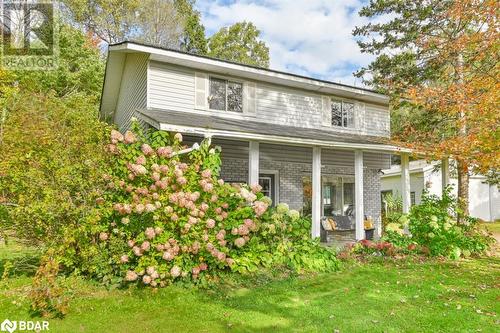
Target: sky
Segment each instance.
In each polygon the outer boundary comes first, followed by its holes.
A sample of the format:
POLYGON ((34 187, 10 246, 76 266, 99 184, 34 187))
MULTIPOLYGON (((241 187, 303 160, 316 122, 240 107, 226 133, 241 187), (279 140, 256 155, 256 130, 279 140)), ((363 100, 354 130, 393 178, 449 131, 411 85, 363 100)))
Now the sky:
POLYGON ((207 30, 207 34, 211 35, 222 27, 246 20, 254 23, 261 32, 261 39, 266 43, 270 50, 270 68, 307 76, 351 85, 362 86, 361 80, 351 75, 357 69, 370 63, 373 59, 372 55, 361 54, 351 31, 357 26, 363 25, 367 20, 358 16, 358 12, 366 1, 358 0, 198 0, 196 5, 202 16, 202 22, 207 30))

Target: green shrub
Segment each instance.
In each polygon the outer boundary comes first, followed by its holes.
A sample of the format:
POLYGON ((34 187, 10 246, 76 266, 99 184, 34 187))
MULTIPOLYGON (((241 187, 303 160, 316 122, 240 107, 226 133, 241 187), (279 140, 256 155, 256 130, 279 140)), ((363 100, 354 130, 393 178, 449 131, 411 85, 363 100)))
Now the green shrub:
POLYGON ((269 209, 270 200, 261 193, 259 186, 229 185, 218 177, 221 162, 219 149, 210 147, 206 140, 190 151, 182 143, 182 136, 160 131, 143 132, 135 122, 134 128, 123 135, 116 131, 112 131, 109 152, 113 157, 108 171, 104 178, 107 187, 96 201, 98 207, 88 214, 86 221, 76 228, 65 228, 65 234, 59 250, 61 263, 67 267, 102 280, 106 283, 113 285, 130 282, 153 286, 163 286, 175 281, 207 283, 222 271, 253 272, 260 266, 285 265, 295 270, 308 269, 324 270, 336 265, 335 256, 309 239, 310 223, 282 204, 275 210, 269 209))
POLYGON ((96 195, 101 183, 101 174, 106 164, 105 143, 107 139, 108 127, 98 120, 96 106, 88 103, 86 97, 78 94, 62 98, 51 95, 40 95, 27 91, 12 95, 5 103, 6 114, 0 146, 0 238, 4 234, 9 234, 21 241, 34 245, 60 241, 64 227, 78 224, 96 204, 92 197, 96 195))
POLYGON ((410 212, 407 216, 403 216, 399 219, 399 223, 395 223, 386 227, 386 232, 384 239, 398 246, 407 246, 412 243, 420 245, 423 249, 431 255, 436 256, 444 256, 455 259, 463 256, 467 257, 473 254, 478 254, 482 253, 488 249, 492 242, 486 231, 479 226, 478 220, 471 217, 465 217, 463 223, 457 223, 458 209, 455 198, 450 195, 450 189, 448 188, 441 197, 424 193, 421 204, 412 207, 410 212), (402 231, 406 225, 411 235, 403 235, 402 231))
POLYGON ((69 306, 70 292, 68 288, 62 284, 58 276, 59 270, 59 265, 53 257, 45 257, 42 263, 36 273, 29 291, 28 296, 31 302, 31 313, 37 316, 48 317, 63 317, 67 314, 69 306))
POLYGON ((281 203, 274 209, 270 209, 262 218, 262 222, 255 238, 243 256, 247 263, 247 268, 255 269, 260 265, 266 267, 270 267, 278 265, 284 266, 294 271, 330 271, 335 270, 339 267, 339 262, 333 252, 329 249, 322 246, 317 239, 312 239, 310 235, 311 231, 311 219, 301 216, 299 212, 295 210, 290 210, 286 204, 281 203), (248 258, 255 258, 253 264, 248 258))

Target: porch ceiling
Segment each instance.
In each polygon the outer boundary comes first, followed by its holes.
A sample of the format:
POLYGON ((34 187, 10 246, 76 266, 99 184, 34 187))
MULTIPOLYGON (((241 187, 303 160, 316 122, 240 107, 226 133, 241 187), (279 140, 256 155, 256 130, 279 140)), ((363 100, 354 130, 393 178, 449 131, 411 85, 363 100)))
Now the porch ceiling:
POLYGON ((175 131, 186 133, 201 134, 252 140, 258 140, 264 142, 277 142, 295 145, 304 145, 309 146, 313 145, 329 147, 372 150, 396 153, 406 151, 405 149, 387 144, 383 138, 372 136, 364 136, 346 133, 335 133, 325 130, 302 128, 267 123, 246 119, 225 118, 209 114, 198 114, 161 109, 148 108, 137 110, 137 115, 147 123, 154 127, 162 130, 175 131))

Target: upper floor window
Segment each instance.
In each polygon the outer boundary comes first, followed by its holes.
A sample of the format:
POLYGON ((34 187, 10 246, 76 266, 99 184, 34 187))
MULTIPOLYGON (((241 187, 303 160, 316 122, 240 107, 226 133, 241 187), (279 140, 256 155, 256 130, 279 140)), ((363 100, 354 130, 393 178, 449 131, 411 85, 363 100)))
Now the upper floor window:
POLYGON ((341 101, 331 101, 332 123, 333 126, 337 126, 350 128, 354 128, 354 103, 352 103, 341 101))
POLYGON ((213 110, 243 112, 243 84, 239 82, 236 82, 214 77, 210 77, 209 90, 209 108, 213 110))

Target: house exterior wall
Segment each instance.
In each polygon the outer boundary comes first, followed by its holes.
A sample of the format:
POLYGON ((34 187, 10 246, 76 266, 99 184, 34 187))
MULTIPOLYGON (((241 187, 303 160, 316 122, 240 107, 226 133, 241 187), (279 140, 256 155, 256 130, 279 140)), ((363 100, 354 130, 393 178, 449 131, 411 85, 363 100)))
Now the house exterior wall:
POLYGON ((130 120, 136 109, 146 107, 147 103, 147 83, 148 61, 149 56, 145 54, 136 54, 132 53, 126 55, 125 58, 123 77, 121 81, 120 90, 115 114, 114 115, 114 123, 116 123, 121 131, 123 131, 130 127, 130 120))
MULTIPOLYGON (((307 177, 311 178, 312 172, 312 167, 311 163, 292 162, 264 160, 260 160, 260 169, 267 171, 278 171, 279 185, 279 201, 286 203, 293 209, 302 210, 303 206, 303 178, 307 177)), ((378 169, 370 169, 368 168, 364 170, 364 179, 363 183, 364 189, 364 214, 372 216, 376 224, 377 231, 380 227, 381 202, 380 197, 381 184, 378 169)), ((221 178, 227 181, 234 182, 246 182, 248 177, 248 159, 223 157, 222 158, 221 178)), ((325 175, 354 176, 353 167, 337 167, 330 165, 324 165, 321 172, 325 175)))
MULTIPOLYGON (((469 186, 469 212, 471 216, 487 221, 493 221, 500 218, 500 189, 495 185, 490 185, 485 183, 486 177, 474 175, 470 177, 469 186)), ((420 204, 423 191, 425 188, 430 194, 440 196, 442 195, 441 170, 438 171, 430 169, 423 172, 415 172, 410 175, 410 191, 415 192, 416 204, 420 204)), ((392 190, 394 195, 401 196, 401 175, 395 175, 388 177, 383 177, 381 181, 381 191, 392 190)), ((451 194, 457 196, 457 179, 453 177, 450 181, 450 186, 452 187, 451 194)))
MULTIPOLYGON (((425 179, 423 172, 410 173, 410 192, 415 192, 415 203, 420 205, 422 193, 424 189, 425 179)), ((381 191, 385 191, 392 190, 393 197, 394 196, 402 197, 402 190, 401 177, 402 176, 398 175, 387 177, 382 177, 381 184, 381 191)))
MULTIPOLYGON (((323 102, 325 97, 337 98, 333 96, 328 96, 268 83, 244 81, 237 78, 230 78, 243 83, 245 92, 248 85, 255 86, 255 99, 251 101, 255 106, 255 110, 241 113, 213 111, 195 106, 197 93, 196 77, 203 75, 207 77, 211 74, 188 68, 154 61, 150 61, 148 75, 148 101, 147 106, 153 108, 196 113, 205 112, 227 117, 242 119, 250 119, 275 124, 298 127, 313 128, 336 132, 388 137, 390 129, 390 119, 388 107, 342 99, 342 100, 356 103, 356 117, 361 119, 356 121, 357 128, 347 128, 327 126, 322 121, 322 113, 325 107, 323 102)), ((244 97, 244 103, 250 103, 244 97)), ((213 74, 220 77, 220 74, 213 74)), ((245 97, 249 94, 245 93, 245 97)))

